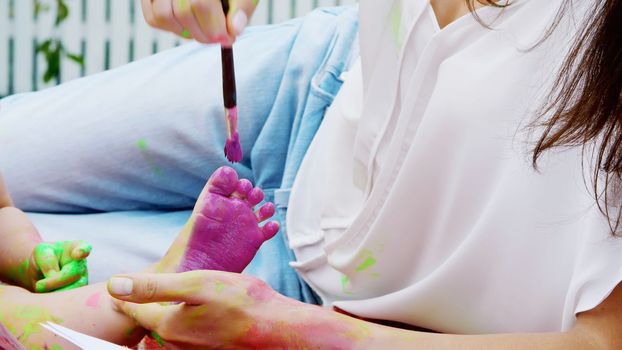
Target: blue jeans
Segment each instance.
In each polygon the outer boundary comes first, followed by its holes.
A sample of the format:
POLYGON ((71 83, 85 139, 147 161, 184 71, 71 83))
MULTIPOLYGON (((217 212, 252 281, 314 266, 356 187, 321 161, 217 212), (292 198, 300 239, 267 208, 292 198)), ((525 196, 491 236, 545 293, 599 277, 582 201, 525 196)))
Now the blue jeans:
MULTIPOLYGON (((228 164, 223 154, 225 131, 222 102, 219 47, 192 43, 104 73, 76 80, 48 90, 11 96, 0 101, 0 167, 17 206, 27 211, 51 213, 58 215, 104 212, 169 211, 183 210, 180 215, 188 215, 207 178, 217 167, 228 164)), ((267 200, 275 200, 280 220, 285 216, 288 193, 305 152, 342 82, 339 77, 356 50, 357 12, 352 6, 317 10, 304 17, 278 25, 251 28, 234 47, 238 88, 239 129, 244 155, 243 161, 234 166, 241 176, 248 178, 266 191, 267 200)), ((317 302, 315 295, 287 264, 293 257, 282 232, 263 246, 246 272, 264 279, 281 293, 306 302, 317 302)))

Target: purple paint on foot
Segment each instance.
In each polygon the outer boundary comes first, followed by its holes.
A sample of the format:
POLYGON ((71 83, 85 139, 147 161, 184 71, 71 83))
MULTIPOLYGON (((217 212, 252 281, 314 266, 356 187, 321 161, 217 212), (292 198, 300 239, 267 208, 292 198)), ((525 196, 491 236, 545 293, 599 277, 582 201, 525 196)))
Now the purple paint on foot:
POLYGON ((203 196, 198 202, 202 207, 194 210, 194 224, 178 272, 201 269, 209 269, 233 272, 241 272, 250 262, 263 242, 275 235, 278 230, 278 223, 271 222, 260 228, 257 215, 252 209, 256 203, 247 198, 252 194, 257 198, 257 188, 249 190, 246 185, 240 183, 247 180, 239 180, 234 169, 227 167, 222 167, 214 172, 207 184, 207 190, 203 192, 203 196), (232 196, 237 188, 241 191, 232 196))

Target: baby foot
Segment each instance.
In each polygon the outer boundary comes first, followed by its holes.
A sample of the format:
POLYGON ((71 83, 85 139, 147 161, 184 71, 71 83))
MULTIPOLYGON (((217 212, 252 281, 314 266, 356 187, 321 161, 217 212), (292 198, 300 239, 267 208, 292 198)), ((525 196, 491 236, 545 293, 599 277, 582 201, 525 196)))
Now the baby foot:
POLYGON ((271 221, 263 226, 258 225, 272 217, 275 211, 273 203, 266 203, 257 210, 252 209, 264 199, 264 193, 258 188, 253 188, 251 182, 245 179, 239 180, 236 171, 229 167, 221 167, 212 174, 195 205, 192 215, 164 258, 159 265, 159 270, 180 272, 192 270, 205 269, 240 272, 250 263, 263 242, 271 238, 278 232, 279 226, 276 221, 271 221))

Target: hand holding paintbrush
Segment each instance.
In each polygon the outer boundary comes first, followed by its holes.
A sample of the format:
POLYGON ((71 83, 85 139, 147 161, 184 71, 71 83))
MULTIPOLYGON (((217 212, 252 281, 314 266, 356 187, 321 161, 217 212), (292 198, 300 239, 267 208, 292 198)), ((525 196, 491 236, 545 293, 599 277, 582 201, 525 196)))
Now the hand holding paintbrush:
POLYGON ((258 0, 236 0, 232 3, 234 8, 230 8, 229 0, 221 0, 222 9, 225 13, 220 13, 216 0, 197 1, 181 0, 142 0, 143 14, 147 22, 154 27, 175 33, 186 38, 191 38, 203 43, 221 43, 221 49, 223 88, 223 92, 227 138, 224 149, 225 155, 230 162, 239 162, 243 158, 237 129, 238 123, 237 112, 236 89, 232 44, 235 39, 245 28, 257 5, 258 0), (217 15, 213 11, 218 11, 217 15))

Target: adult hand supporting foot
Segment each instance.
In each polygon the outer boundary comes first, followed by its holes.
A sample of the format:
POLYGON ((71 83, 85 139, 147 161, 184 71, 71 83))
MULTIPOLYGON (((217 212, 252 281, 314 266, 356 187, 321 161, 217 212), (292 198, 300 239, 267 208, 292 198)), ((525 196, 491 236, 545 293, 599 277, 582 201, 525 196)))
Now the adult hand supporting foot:
POLYGON ((276 329, 284 326, 288 312, 291 316, 292 306, 299 306, 305 310, 311 307, 278 294, 262 281, 252 277, 226 272, 201 270, 174 274, 140 274, 115 276, 108 282, 108 291, 115 298, 120 299, 115 303, 119 309, 145 328, 158 334, 168 349, 243 348, 264 348, 270 345, 274 346, 282 341, 275 338, 284 336, 276 329), (161 302, 178 302, 166 305, 161 302))
POLYGON ((132 318, 140 326, 155 333, 168 349, 196 350, 201 349, 338 349, 342 350, 359 349, 411 349, 422 340, 423 348, 446 349, 446 346, 426 347, 427 336, 419 333, 379 325, 350 317, 323 307, 306 304, 280 295, 259 279, 239 274, 212 270, 198 270, 184 273, 164 274, 139 274, 114 276, 108 283, 108 291, 112 296, 118 309, 132 318))

